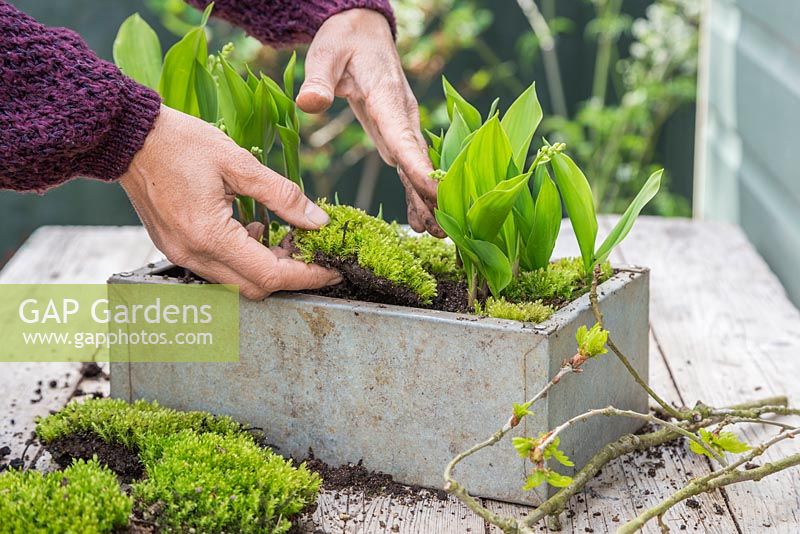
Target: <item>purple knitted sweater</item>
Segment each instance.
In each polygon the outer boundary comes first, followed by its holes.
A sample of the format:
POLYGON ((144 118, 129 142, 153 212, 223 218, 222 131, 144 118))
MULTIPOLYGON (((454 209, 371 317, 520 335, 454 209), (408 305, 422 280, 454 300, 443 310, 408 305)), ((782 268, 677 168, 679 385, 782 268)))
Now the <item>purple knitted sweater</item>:
MULTIPOLYGON (((99 59, 76 33, 68 29, 45 27, 6 2, 0 0, 0 189, 42 192, 79 175, 109 181, 119 178, 127 169, 133 156, 142 146, 159 112, 161 100, 156 93, 124 76, 113 64, 99 59)), ((262 41, 274 45, 309 42, 326 18, 351 8, 370 8, 383 13, 394 26, 389 0, 216 0, 214 14, 237 24, 262 41)), ((192 4, 203 8, 209 0, 188 0, 192 4)))

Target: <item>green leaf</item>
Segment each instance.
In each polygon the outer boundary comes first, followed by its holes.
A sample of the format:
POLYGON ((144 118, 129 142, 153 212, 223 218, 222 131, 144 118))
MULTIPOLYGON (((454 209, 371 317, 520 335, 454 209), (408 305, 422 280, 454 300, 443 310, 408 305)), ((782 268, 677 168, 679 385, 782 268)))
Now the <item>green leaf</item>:
POLYGON ((511 145, 505 132, 501 126, 499 120, 496 116, 491 118, 475 132, 466 149, 467 155, 466 164, 469 172, 472 176, 476 195, 482 195, 493 189, 495 185, 506 179, 509 165, 512 159, 511 145))
POLYGON ((529 188, 526 192, 521 193, 517 198, 513 211, 514 216, 520 235, 526 237, 530 235, 535 214, 535 204, 529 188))
POLYGON ((254 73, 249 65, 245 65, 246 69, 246 82, 251 91, 255 92, 260 82, 260 80, 254 73))
POLYGON ((428 149, 428 155, 434 169, 441 169, 441 159, 439 152, 433 147, 431 145, 428 149))
MULTIPOLYGON (((512 444, 515 449, 521 458, 526 458, 530 453, 536 444, 536 440, 526 437, 521 437, 517 436, 512 438, 512 444)), ((520 406, 519 404, 514 406, 520 406)))
POLYGON ((636 219, 644 207, 657 193, 660 187, 661 180, 663 173, 663 169, 652 174, 621 217, 606 239, 598 249, 595 255, 595 264, 605 262, 614 248, 621 243, 630 231, 636 219))
POLYGON ((539 192, 536 199, 533 221, 530 232, 526 241, 526 251, 527 259, 531 269, 539 269, 544 268, 548 265, 559 234, 561 223, 561 201, 558 191, 545 166, 540 166, 536 168, 537 179, 543 175, 539 192))
POLYGON ((294 100, 294 87, 295 77, 296 55, 296 51, 293 51, 292 55, 283 73, 284 91, 286 95, 290 100, 294 100))
MULTIPOLYGON (((534 413, 528 409, 532 406, 532 402, 528 402, 521 404, 513 403, 513 414, 517 420, 521 420, 523 418, 528 415, 532 415, 534 413)), ((513 438, 516 440, 517 438, 513 438)))
MULTIPOLYGON (((695 441, 691 440, 689 443, 690 450, 696 454, 706 456, 710 458, 714 458, 713 457, 710 452, 705 448, 695 441)), ((713 448, 711 436, 711 432, 704 429, 699 429, 700 437, 701 441, 710 447, 713 448)))
POLYGON ((279 119, 279 123, 287 127, 291 127, 295 130, 298 130, 294 122, 296 118, 296 110, 294 101, 286 95, 274 80, 262 74, 262 80, 266 85, 275 103, 279 119))
POLYGON ((590 358, 599 355, 607 353, 606 345, 608 338, 608 331, 604 329, 597 323, 587 330, 586 325, 581 325, 576 332, 576 339, 578 346, 578 352, 584 356, 590 358))
POLYGON ((284 164, 287 178, 299 185, 301 189, 305 188, 300 173, 299 150, 299 136, 297 132, 291 128, 280 125, 278 125, 277 130, 282 146, 282 152, 284 159, 284 164))
POLYGON ((431 131, 426 129, 425 133, 429 139, 431 144, 431 147, 435 149, 437 152, 441 151, 443 139, 443 133, 438 135, 431 131))
POLYGON ((440 168, 446 171, 462 150, 463 144, 468 135, 471 133, 458 110, 455 110, 451 124, 444 136, 440 154, 440 168))
POLYGON ((548 471, 546 477, 547 483, 554 487, 560 487, 558 488, 568 487, 573 481, 572 477, 560 474, 554 471, 548 471))
POLYGON ((194 116, 199 116, 199 107, 195 90, 196 65, 205 63, 207 56, 207 41, 204 27, 197 27, 188 32, 181 40, 168 50, 165 59, 158 86, 164 105, 194 116))
POLYGON ((204 28, 207 24, 214 6, 214 2, 210 2, 206 7, 203 12, 201 18, 200 26, 204 28))
POLYGON ((437 197, 439 209, 454 219, 461 228, 467 227, 467 213, 470 195, 469 193, 471 188, 468 182, 465 165, 466 157, 466 151, 462 151, 447 171, 445 176, 439 183, 437 197))
POLYGON ((242 195, 237 195, 236 200, 236 204, 240 222, 245 226, 256 220, 255 215, 256 208, 254 199, 250 197, 242 195))
POLYGON ((534 471, 529 475, 524 486, 523 487, 523 491, 529 491, 541 485, 547 481, 548 475, 548 471, 543 469, 538 469, 534 471))
POLYGON ((549 445, 547 447, 543 453, 545 459, 549 459, 551 458, 555 460, 561 464, 568 467, 573 467, 574 464, 565 453, 558 448, 560 444, 560 438, 556 437, 554 441, 549 445))
POLYGON ((253 93, 245 81, 224 58, 220 58, 220 64, 221 72, 219 76, 219 108, 229 136, 241 146, 248 150, 256 145, 247 146, 250 140, 246 139, 246 126, 253 112, 253 93))
POLYGON ((486 118, 490 118, 496 114, 500 99, 499 97, 494 99, 490 107, 489 112, 486 118))
POLYGON ((252 112, 242 132, 243 146, 257 147, 262 149, 264 156, 263 163, 267 163, 267 157, 273 145, 276 133, 277 113, 270 93, 265 83, 258 81, 252 96, 252 112))
POLYGON ((157 91, 162 68, 162 50, 158 36, 149 24, 141 18, 139 14, 135 13, 126 19, 120 27, 113 45, 113 57, 116 64, 124 74, 141 84, 157 91))
POLYGON ((498 246, 491 242, 467 238, 466 240, 468 249, 479 259, 475 263, 477 268, 480 273, 486 280, 492 295, 499 296, 502 291, 511 281, 513 277, 512 273, 511 264, 508 258, 501 250, 498 246))
POLYGON ((579 245, 585 271, 589 273, 593 264, 595 243, 598 226, 591 189, 587 180, 583 173, 570 157, 564 154, 559 153, 552 156, 551 161, 558 186, 579 245))
POLYGON ((474 255, 469 247, 467 240, 466 232, 456 219, 441 208, 437 208, 434 213, 437 221, 447 236, 451 239, 462 254, 462 256, 466 256, 474 262, 478 261, 478 257, 474 255))
POLYGON ((482 118, 479 111, 462 97, 448 81, 443 76, 443 86, 446 99, 448 117, 453 121, 454 110, 458 109, 467 125, 471 131, 477 130, 481 126, 482 118))
POLYGON ((531 173, 527 173, 511 179, 502 181, 490 191, 480 196, 468 210, 467 219, 471 234, 475 238, 487 241, 494 241, 497 237, 498 233, 511 212, 519 194, 525 190, 531 173))
POLYGON ((741 441, 733 432, 725 431, 726 432, 721 432, 717 435, 712 435, 712 442, 724 451, 735 454, 741 453, 752 449, 749 445, 741 441))
POLYGON ((213 77, 208 71, 205 66, 199 63, 196 65, 195 88, 197 98, 200 118, 207 122, 214 123, 218 120, 218 91, 216 83, 213 77))
POLYGON ((519 96, 507 111, 502 119, 501 124, 508 136, 514 154, 513 159, 518 169, 523 169, 534 134, 543 117, 542 109, 537 96, 534 83, 519 96))

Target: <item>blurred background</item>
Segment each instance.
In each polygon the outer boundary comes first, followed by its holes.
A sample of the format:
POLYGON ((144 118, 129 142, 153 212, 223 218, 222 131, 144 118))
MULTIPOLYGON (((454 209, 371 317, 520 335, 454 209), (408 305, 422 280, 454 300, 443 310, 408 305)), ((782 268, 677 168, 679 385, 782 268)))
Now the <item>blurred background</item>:
MULTIPOLYGON (((591 179, 602 211, 623 210, 653 167, 666 166, 669 177, 668 194, 661 194, 650 211, 663 215, 690 215, 692 189, 698 10, 695 0, 538 0, 505 0, 392 0, 398 21, 398 44, 411 84, 421 104, 423 127, 437 132, 447 118, 440 81, 443 74, 485 114, 496 96, 505 107, 535 79, 546 118, 540 133, 552 142, 565 141, 591 179), (679 39, 667 38, 667 26, 680 29, 679 39)), ((311 196, 330 197, 337 191, 341 200, 375 213, 381 203, 387 218, 404 219, 404 195, 393 170, 385 166, 343 101, 323 117, 303 117, 304 177, 311 196)), ((0 246, 7 257, 35 228, 43 224, 132 224, 139 221, 118 185, 78 179, 41 197, 0 191, 0 212, 5 214, 0 246)), ((130 14, 137 11, 159 32, 165 50, 199 20, 199 13, 181 0, 10 0, 15 5, 48 26, 67 26, 79 32, 99 55, 109 60, 118 25, 130 14)), ((265 47, 228 24, 215 20, 211 25, 211 50, 233 41, 237 56, 277 78, 290 53, 265 47)))
MULTIPOLYGON (((446 119, 441 84, 442 74, 485 114, 496 96, 502 110, 534 79, 546 116, 534 143, 564 141, 591 181, 600 212, 621 212, 653 169, 666 168, 666 187, 646 209, 651 215, 712 217, 740 223, 799 302, 800 286, 792 270, 800 261, 800 188, 796 174, 797 149, 778 147, 779 161, 763 168, 757 159, 747 160, 747 140, 770 130, 757 106, 741 107, 748 100, 733 88, 748 84, 767 100, 771 85, 755 82, 764 79, 790 91, 772 105, 774 120, 791 128, 791 117, 799 111, 796 79, 800 69, 785 70, 800 45, 793 28, 800 24, 800 4, 795 0, 771 0, 769 10, 755 0, 391 0, 398 20, 398 45, 410 82, 420 102, 423 127, 437 132, 446 119), (760 168, 759 178, 773 185, 768 197, 751 193, 742 168, 760 168), (763 64, 747 60, 756 54, 753 43, 771 52, 786 50, 784 55, 763 64), (781 223, 790 251, 770 237, 769 226, 781 223), (780 111, 784 96, 795 101, 789 115, 780 111), (774 200, 783 207, 781 222, 769 207, 774 200), (697 85, 698 63, 706 84, 697 85), (706 36, 702 53, 699 49, 701 27, 706 36)), ((304 179, 310 196, 339 198, 375 214, 381 205, 387 218, 405 220, 404 195, 393 170, 386 167, 344 103, 339 103, 324 116, 302 118, 304 179)), ((36 227, 45 224, 134 224, 139 222, 119 186, 78 179, 41 197, 0 191, 3 230, 0 234, 0 266, 36 227)), ((46 25, 69 27, 79 32, 99 55, 110 60, 113 40, 123 19, 137 11, 158 31, 164 50, 200 19, 199 13, 179 0, 9 0, 46 25)), ((267 49, 232 26, 215 20, 210 26, 211 50, 233 41, 237 58, 277 78, 292 51, 267 49)))

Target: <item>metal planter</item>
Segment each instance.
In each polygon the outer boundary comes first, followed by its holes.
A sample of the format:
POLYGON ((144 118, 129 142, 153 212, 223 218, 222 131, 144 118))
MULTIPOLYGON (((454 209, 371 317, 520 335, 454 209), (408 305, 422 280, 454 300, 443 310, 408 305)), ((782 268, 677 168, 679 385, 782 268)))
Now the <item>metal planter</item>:
MULTIPOLYGON (((510 415, 512 403, 522 402, 541 388, 575 350, 575 332, 580 325, 594 323, 586 294, 538 325, 464 315, 297 294, 282 294, 260 302, 240 300, 240 362, 234 363, 112 363, 111 396, 127 399, 155 399, 165 406, 226 414, 263 430, 280 453, 302 459, 312 448, 315 456, 332 465, 362 460, 367 469, 389 473, 402 483, 441 488, 443 468, 454 455, 494 433, 510 415)), ((569 375, 541 401, 512 435, 536 435, 588 409, 610 405, 645 412, 648 406, 646 393, 636 385, 612 354, 587 362, 584 373, 569 375)), ((648 376, 648 270, 625 266, 600 287, 601 304, 609 330, 642 376, 648 376)), ((519 458, 507 439, 463 462, 455 474, 475 495, 513 502, 525 502, 530 496, 521 491, 527 464, 519 458)), ((562 447, 580 466, 603 445, 638 427, 637 421, 600 417, 575 427, 563 435, 562 447)), ((110 283, 178 283, 162 277, 171 265, 163 264, 110 278, 110 283)))

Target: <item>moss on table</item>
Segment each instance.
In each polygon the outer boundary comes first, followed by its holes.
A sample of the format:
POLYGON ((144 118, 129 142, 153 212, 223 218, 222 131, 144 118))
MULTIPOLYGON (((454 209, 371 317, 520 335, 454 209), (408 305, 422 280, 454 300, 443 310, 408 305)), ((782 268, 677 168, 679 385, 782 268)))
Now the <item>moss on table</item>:
POLYGON ((0 476, 0 517, 2 521, 0 528, 3 532, 19 534, 65 532, 79 532, 89 534, 110 532, 125 527, 128 523, 134 500, 123 492, 114 473, 99 464, 97 460, 84 461, 78 460, 65 470, 43 474, 37 471, 9 471, 0 476))
POLYGON ((0 499, 0 516, 20 525, 30 524, 30 510, 61 510, 63 497, 59 482, 68 479, 74 514, 66 513, 53 531, 108 532, 127 525, 132 507, 164 531, 231 532, 287 532, 291 527, 291 518, 315 502, 322 479, 303 464, 298 466, 258 444, 255 438, 233 419, 200 412, 181 412, 141 400, 131 404, 115 399, 96 399, 67 405, 64 409, 39 421, 36 434, 46 444, 65 438, 91 433, 108 443, 122 444, 138 457, 145 468, 145 476, 131 485, 131 498, 122 492, 115 475, 96 461, 75 460, 66 470, 48 475, 11 473, 0 476, 0 496, 14 496, 14 506, 0 499), (88 530, 80 523, 69 523, 74 516, 81 520, 84 514, 89 519, 88 530))

